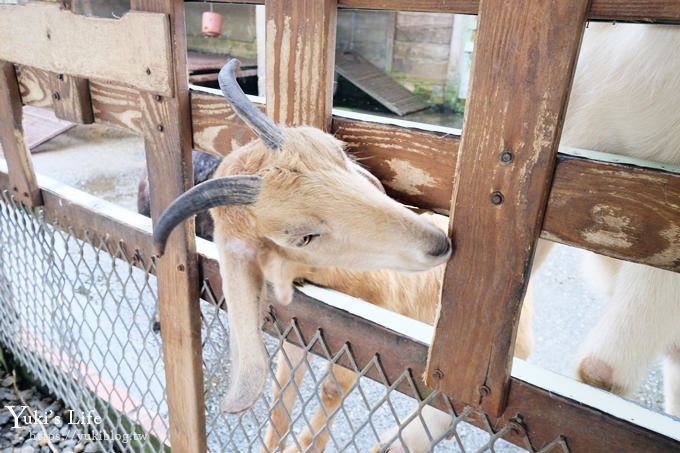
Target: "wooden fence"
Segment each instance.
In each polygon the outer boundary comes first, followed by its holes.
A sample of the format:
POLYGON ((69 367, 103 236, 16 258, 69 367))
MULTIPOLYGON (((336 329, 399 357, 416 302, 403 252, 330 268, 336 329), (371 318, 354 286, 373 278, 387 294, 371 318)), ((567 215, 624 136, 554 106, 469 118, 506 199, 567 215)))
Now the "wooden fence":
MULTIPOLYGON (((680 271, 680 238, 668 238, 644 221, 622 232, 635 238, 627 249, 590 241, 578 230, 603 228, 589 217, 590 208, 603 200, 621 210, 632 209, 680 228, 678 208, 651 196, 643 207, 624 194, 652 192, 660 184, 670 193, 680 196, 679 174, 558 155, 558 141, 586 20, 680 23, 680 4, 675 0, 564 0, 560 1, 508 0, 266 0, 266 112, 275 121, 286 124, 308 124, 330 131, 346 142, 355 156, 372 156, 363 163, 384 182, 390 194, 409 204, 450 212, 456 219, 456 251, 446 272, 439 319, 431 347, 297 293, 294 302, 286 308, 272 304, 272 316, 282 323, 295 318, 303 333, 323 329, 327 344, 338 346, 350 341, 359 363, 379 353, 389 381, 409 368, 423 391, 426 384, 449 396, 455 409, 473 405, 496 427, 521 417, 522 432, 508 432, 506 439, 520 443, 527 434, 537 450, 561 435, 573 451, 668 451, 680 449, 676 440, 510 375, 514 338, 537 239, 541 237, 676 272, 680 271), (437 132, 332 116, 332 92, 337 8, 358 8, 479 14, 475 60, 462 137, 437 132), (538 45, 551 59, 535 59, 533 51, 538 45), (579 199, 577 189, 588 186, 592 196, 579 199), (505 151, 515 156, 510 165, 498 158, 505 151), (470 275, 484 276, 484 286, 470 279, 470 275), (511 112, 497 109, 498 104, 516 106, 511 112)), ((119 21, 77 16, 55 4, 34 3, 27 6, 0 6, 0 134, 9 170, 0 175, 0 185, 27 206, 39 206, 76 232, 90 230, 148 259, 154 255, 149 234, 119 219, 90 209, 38 185, 21 132, 21 104, 52 107, 59 117, 83 123, 95 121, 124 127, 144 136, 151 188, 152 219, 191 184, 191 146, 224 155, 252 138, 221 97, 187 89, 183 1, 132 0, 132 11, 119 21), (69 36, 85 36, 93 27, 106 32, 96 40, 72 40, 69 36), (149 52, 139 54, 138 42, 148 44, 149 52)), ((196 305, 202 278, 220 288, 216 260, 196 252, 193 225, 187 221, 180 234, 174 234, 156 266, 172 447, 178 451, 206 451, 206 439, 199 314, 196 305)), ((237 3, 261 4, 265 1, 241 0, 237 3)), ((471 417, 472 423, 483 423, 483 417, 471 417)), ((271 316, 267 328, 275 331, 271 316)))

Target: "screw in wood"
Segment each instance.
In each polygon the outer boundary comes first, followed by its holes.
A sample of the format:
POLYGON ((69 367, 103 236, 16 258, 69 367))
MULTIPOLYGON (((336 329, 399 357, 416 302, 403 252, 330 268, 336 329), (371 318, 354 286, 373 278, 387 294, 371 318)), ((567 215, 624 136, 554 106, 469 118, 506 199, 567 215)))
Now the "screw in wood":
POLYGON ((180 272, 184 272, 185 268, 184 264, 178 264, 177 266, 177 270, 180 272))
POLYGON ((54 92, 52 96, 54 100, 59 101, 60 99, 60 93, 58 92, 54 92))
POLYGON ((508 164, 512 162, 514 159, 514 154, 509 150, 505 150, 500 153, 499 157, 500 161, 504 164, 508 164))
POLYGON ((504 195, 499 191, 494 191, 491 195, 491 203, 497 206, 500 205, 504 202, 504 195))
POLYGON ((490 395, 491 394, 491 390, 487 385, 483 384, 478 388, 481 397, 484 398, 490 395))
POLYGON ((164 130, 164 126, 161 124, 160 123, 157 127, 157 129, 159 132, 163 132, 164 130))
POLYGON ((437 368, 432 373, 432 377, 437 380, 439 380, 443 379, 444 375, 443 371, 437 368))
POLYGON ((156 94, 155 99, 157 102, 161 102, 162 101, 162 97, 161 95, 157 95, 156 94))

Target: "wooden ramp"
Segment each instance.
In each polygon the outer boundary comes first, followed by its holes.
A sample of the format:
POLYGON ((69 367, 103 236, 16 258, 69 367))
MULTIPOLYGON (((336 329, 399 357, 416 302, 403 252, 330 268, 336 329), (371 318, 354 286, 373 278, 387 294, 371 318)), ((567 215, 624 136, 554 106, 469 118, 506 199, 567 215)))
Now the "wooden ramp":
MULTIPOLYGON (((189 74, 189 83, 194 84, 217 81, 217 76, 219 71, 226 62, 232 58, 231 56, 188 51, 187 58, 187 66, 189 74)), ((255 59, 239 58, 241 65, 236 77, 244 77, 257 76, 257 63, 255 59)))
POLYGON ((343 77, 347 79, 391 111, 400 116, 427 108, 427 104, 391 78, 383 71, 359 55, 353 52, 337 52, 336 57, 336 71, 343 77))
MULTIPOLYGON (((60 119, 55 116, 54 111, 28 105, 23 106, 22 123, 26 146, 32 151, 41 144, 75 126, 75 123, 60 119)), ((0 152, 3 152, 2 144, 0 144, 0 152)))

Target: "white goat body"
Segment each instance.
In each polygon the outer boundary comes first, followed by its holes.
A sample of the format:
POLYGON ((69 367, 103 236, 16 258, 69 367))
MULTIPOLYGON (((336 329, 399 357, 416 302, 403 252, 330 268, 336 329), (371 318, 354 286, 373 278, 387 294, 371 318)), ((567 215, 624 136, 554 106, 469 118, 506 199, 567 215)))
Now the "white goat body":
MULTIPOLYGON (((680 34, 678 26, 592 23, 586 32, 577 68, 561 143, 569 146, 619 154, 671 164, 680 164, 680 34)), ((667 412, 680 417, 680 296, 680 274, 594 255, 589 260, 589 278, 605 290, 608 300, 605 312, 583 343, 578 354, 578 375, 586 382, 624 395, 635 389, 649 367, 660 354, 664 354, 665 407, 667 412)))

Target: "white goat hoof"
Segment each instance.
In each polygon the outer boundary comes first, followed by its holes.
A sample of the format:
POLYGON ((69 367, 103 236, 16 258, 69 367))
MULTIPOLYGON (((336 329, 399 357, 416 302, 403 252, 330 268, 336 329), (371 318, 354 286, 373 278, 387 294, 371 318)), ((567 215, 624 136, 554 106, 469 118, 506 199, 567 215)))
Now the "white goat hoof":
POLYGON ((613 378, 614 372, 612 366, 597 357, 591 356, 587 356, 580 361, 578 368, 579 379, 586 384, 608 391, 619 394, 625 393, 625 386, 615 383, 613 378))

